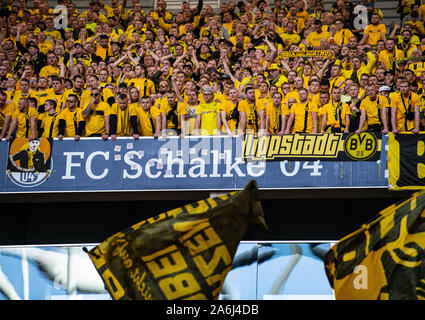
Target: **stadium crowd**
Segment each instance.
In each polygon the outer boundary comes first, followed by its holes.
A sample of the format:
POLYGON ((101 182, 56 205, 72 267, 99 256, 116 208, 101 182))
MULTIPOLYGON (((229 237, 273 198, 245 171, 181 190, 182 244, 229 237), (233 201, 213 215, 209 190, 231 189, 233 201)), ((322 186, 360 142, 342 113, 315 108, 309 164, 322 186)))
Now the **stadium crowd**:
POLYGON ((401 19, 387 28, 382 22, 383 15, 372 0, 358 2, 336 0, 327 11, 323 0, 273 0, 222 1, 217 12, 200 0, 194 8, 184 1, 178 13, 168 12, 166 0, 158 0, 155 9, 147 12, 138 0, 129 5, 126 0, 110 0, 109 5, 100 0, 91 0, 88 11, 81 10, 70 0, 58 1, 58 5, 67 7, 65 18, 59 19, 62 12, 51 8, 46 0, 34 0, 31 8, 27 7, 27 0, 2 0, 0 14, 0 139, 10 140, 14 136, 35 139, 41 137, 63 138, 100 137, 105 140, 123 136, 138 138, 142 136, 193 135, 242 135, 250 131, 261 136, 275 134, 373 131, 383 133, 409 131, 418 132, 424 129, 425 62, 421 55, 425 49, 425 5, 405 0, 400 7, 401 19), (359 3, 366 10, 356 14, 354 9, 359 3), (359 14, 363 15, 364 26, 356 23, 359 14))

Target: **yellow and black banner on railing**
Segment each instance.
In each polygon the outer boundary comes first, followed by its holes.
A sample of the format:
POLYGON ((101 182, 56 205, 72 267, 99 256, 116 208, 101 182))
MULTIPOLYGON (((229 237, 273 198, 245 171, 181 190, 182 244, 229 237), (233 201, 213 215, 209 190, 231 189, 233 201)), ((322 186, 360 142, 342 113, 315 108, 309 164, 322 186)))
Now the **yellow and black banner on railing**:
POLYGON ((230 270, 236 250, 250 223, 257 224, 267 228, 258 193, 257 183, 251 180, 244 190, 207 199, 165 212, 153 218, 148 219, 112 236, 88 252, 91 259, 113 298, 117 300, 125 299, 146 300, 174 300, 181 299, 212 300, 217 299, 226 276, 230 270))
POLYGON ((410 133, 404 133, 394 134, 390 133, 388 141, 388 153, 387 151, 388 162, 389 180, 388 178, 389 189, 396 190, 410 189, 415 190, 425 189, 425 133, 416 134, 410 133))
POLYGON ((302 161, 308 160, 335 161, 375 161, 380 160, 382 135, 379 133, 363 132, 359 134, 350 133, 298 134, 278 135, 264 136, 259 138, 253 134, 246 134, 243 144, 243 156, 245 161, 281 161, 285 160, 302 161))

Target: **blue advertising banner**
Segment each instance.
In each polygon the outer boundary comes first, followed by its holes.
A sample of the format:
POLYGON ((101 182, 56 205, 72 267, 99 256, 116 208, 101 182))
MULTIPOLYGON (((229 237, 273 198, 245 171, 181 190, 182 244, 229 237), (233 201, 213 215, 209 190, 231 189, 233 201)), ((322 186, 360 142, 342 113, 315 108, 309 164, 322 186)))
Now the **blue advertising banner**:
MULTIPOLYGON (((16 139, 12 142, 0 141, 0 171, 2 175, 0 186, 0 193, 39 192, 58 192, 172 190, 241 190, 252 179, 256 180, 260 189, 311 188, 336 188, 387 187, 386 168, 386 153, 383 147, 378 161, 320 161, 313 158, 302 161, 287 160, 279 161, 249 160, 243 157, 243 140, 238 137, 232 137, 187 137, 183 139, 172 137, 165 139, 155 139, 148 137, 137 140, 130 138, 122 138, 104 141, 99 138, 84 138, 77 142, 72 139, 56 140, 41 139, 36 145, 16 139), (49 165, 38 166, 42 169, 24 169, 28 167, 36 168, 41 158, 49 165)), ((387 136, 382 136, 382 147, 386 144, 387 136)))

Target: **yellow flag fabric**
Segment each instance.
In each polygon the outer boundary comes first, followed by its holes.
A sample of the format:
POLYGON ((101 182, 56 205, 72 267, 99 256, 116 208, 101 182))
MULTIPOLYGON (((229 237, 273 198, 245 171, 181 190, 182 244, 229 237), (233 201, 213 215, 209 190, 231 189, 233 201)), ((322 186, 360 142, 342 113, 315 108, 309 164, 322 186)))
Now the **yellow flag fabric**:
POLYGON ((425 133, 415 134, 406 132, 396 134, 390 133, 388 140, 388 150, 387 154, 388 160, 388 170, 389 174, 388 183, 389 189, 394 190, 418 190, 425 189, 425 133))
POLYGON ((267 228, 261 204, 259 200, 257 183, 252 179, 243 190, 207 199, 162 213, 157 216, 143 221, 112 236, 88 252, 90 257, 113 299, 161 300, 192 299, 200 300, 205 299, 212 300, 217 299, 226 276, 230 270, 236 250, 250 223, 257 224, 267 228))
POLYGON ((419 192, 412 195, 410 199, 387 208, 380 212, 377 218, 341 240, 329 250, 325 257, 325 268, 329 282, 335 291, 335 299, 340 300, 400 300, 425 299, 425 250, 425 192, 419 192))

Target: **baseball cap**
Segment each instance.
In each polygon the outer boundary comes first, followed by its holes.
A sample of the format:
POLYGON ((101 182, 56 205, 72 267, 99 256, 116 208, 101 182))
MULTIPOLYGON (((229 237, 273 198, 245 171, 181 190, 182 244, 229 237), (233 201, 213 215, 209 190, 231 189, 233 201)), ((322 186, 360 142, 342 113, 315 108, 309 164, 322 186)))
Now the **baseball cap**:
POLYGON ((204 88, 203 86, 202 92, 205 93, 211 93, 213 92, 213 88, 209 86, 205 86, 204 88))
POLYGON ((379 92, 386 91, 391 91, 391 88, 389 86, 383 85, 385 86, 381 86, 379 90, 379 92))

